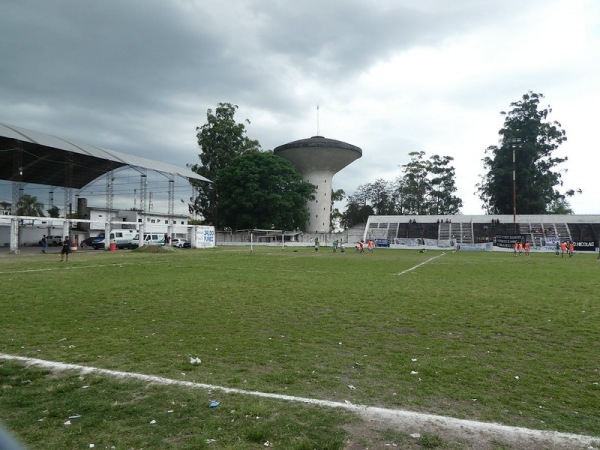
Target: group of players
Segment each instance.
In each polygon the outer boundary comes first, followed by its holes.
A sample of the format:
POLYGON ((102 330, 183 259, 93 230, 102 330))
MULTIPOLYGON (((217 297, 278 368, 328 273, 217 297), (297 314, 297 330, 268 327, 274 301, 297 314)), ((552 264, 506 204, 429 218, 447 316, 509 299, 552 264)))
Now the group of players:
POLYGON ((555 252, 556 256, 559 256, 559 253, 563 258, 566 252, 570 258, 571 256, 572 258, 574 251, 574 243, 571 241, 567 242, 565 241, 561 241, 563 242, 558 242, 556 243, 555 252))
POLYGON ((531 245, 530 245, 529 241, 526 241, 524 245, 521 241, 516 241, 514 244, 513 248, 513 252, 514 256, 521 256, 525 250, 525 256, 530 256, 531 245))
MULTIPOLYGON (((574 253, 574 243, 571 241, 564 241, 560 242, 556 242, 555 252, 556 256, 561 256, 562 258, 566 254, 570 257, 572 257, 574 253)), ((513 248, 513 256, 521 256, 524 252, 526 256, 530 256, 531 245, 528 240, 524 244, 520 241, 515 241, 513 248)))

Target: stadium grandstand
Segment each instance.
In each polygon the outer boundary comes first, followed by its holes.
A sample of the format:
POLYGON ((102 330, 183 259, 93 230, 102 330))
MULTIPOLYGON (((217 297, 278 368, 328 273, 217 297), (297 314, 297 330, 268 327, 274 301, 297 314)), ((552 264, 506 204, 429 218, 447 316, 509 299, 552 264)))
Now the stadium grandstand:
POLYGON ((536 249, 554 251, 557 242, 574 242, 577 251, 596 251, 600 236, 600 215, 520 215, 515 217, 511 215, 417 215, 413 216, 399 215, 389 216, 370 216, 365 227, 363 240, 373 240, 381 246, 400 247, 424 246, 431 248, 459 248, 465 250, 489 250, 497 248, 512 248, 515 241, 528 242, 536 249))

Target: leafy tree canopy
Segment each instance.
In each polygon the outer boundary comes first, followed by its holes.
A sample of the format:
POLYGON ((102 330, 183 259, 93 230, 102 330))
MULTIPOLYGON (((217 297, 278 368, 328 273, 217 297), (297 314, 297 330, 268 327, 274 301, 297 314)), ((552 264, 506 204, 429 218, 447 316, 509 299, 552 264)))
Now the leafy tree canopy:
POLYGON ((373 208, 369 205, 365 203, 363 198, 361 198, 360 193, 357 195, 350 195, 348 198, 348 203, 340 221, 340 224, 345 228, 350 228, 356 225, 366 223, 369 216, 374 214, 373 208))
POLYGON ((512 109, 508 112, 500 112, 505 118, 503 127, 499 132, 500 140, 499 145, 489 146, 485 151, 486 155, 482 161, 487 172, 482 176, 481 181, 476 187, 484 207, 489 214, 510 214, 514 212, 521 214, 563 213, 570 210, 566 197, 573 195, 578 191, 571 189, 561 193, 559 189, 563 184, 558 166, 567 161, 568 157, 554 157, 553 152, 567 139, 566 134, 558 121, 549 121, 548 117, 552 111, 551 106, 543 107, 539 105, 545 96, 530 91, 524 95, 521 100, 510 104, 512 109))
POLYGON ((306 202, 314 196, 315 186, 304 181, 301 175, 290 162, 270 152, 262 152, 256 150, 245 152, 231 159, 227 167, 220 170, 215 184, 219 194, 219 221, 232 229, 250 229, 254 228, 294 230, 303 227, 308 218, 306 202))
POLYGON ((258 141, 249 139, 246 135, 246 129, 244 123, 236 123, 234 115, 239 106, 228 103, 219 103, 215 111, 208 109, 207 114, 207 122, 196 129, 198 144, 200 148, 199 158, 201 164, 194 164, 189 166, 192 170, 214 182, 215 184, 195 182, 198 192, 197 197, 191 199, 190 213, 200 214, 204 217, 205 221, 219 227, 220 221, 218 215, 218 193, 215 188, 220 176, 220 171, 226 167, 236 157, 248 151, 261 149, 258 141))
POLYGON ((49 217, 54 218, 58 218, 60 215, 60 209, 56 206, 52 206, 51 208, 47 210, 49 217))

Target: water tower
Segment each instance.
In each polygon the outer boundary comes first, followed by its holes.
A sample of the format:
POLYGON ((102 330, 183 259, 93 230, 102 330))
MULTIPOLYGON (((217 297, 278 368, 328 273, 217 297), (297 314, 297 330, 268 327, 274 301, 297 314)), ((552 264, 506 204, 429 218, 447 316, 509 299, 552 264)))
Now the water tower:
POLYGON ((315 200, 309 201, 307 205, 309 212, 309 219, 304 231, 319 232, 330 232, 330 227, 332 180, 333 176, 342 169, 362 156, 361 148, 341 141, 330 139, 320 136, 314 136, 310 138, 302 139, 279 146, 274 149, 275 154, 293 163, 298 170, 303 174, 304 180, 316 186, 315 200))

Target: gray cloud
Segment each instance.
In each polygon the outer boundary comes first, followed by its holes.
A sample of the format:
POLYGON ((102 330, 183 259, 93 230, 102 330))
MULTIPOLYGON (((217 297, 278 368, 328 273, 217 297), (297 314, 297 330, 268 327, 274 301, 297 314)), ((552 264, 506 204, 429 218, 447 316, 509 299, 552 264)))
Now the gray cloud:
MULTIPOLYGON (((195 127, 204 124, 206 111, 223 101, 239 104, 238 120, 251 119, 247 132, 266 149, 317 133, 315 105, 321 104, 321 133, 363 147, 363 158, 333 179, 349 193, 358 185, 398 172, 397 166, 406 162, 408 152, 417 149, 454 156, 458 171, 473 173, 485 147, 494 143, 500 123, 499 112, 530 89, 545 93, 553 105, 575 123, 572 85, 590 86, 598 72, 597 63, 567 52, 567 58, 580 58, 561 64, 558 52, 555 65, 547 44, 542 40, 533 53, 531 41, 556 37, 539 23, 561 23, 554 31, 567 40, 577 38, 577 32, 594 29, 591 23, 573 32, 567 15, 550 22, 548 16, 559 14, 564 1, 492 2, 484 0, 420 0, 342 0, 289 2, 285 0, 144 0, 88 2, 62 0, 50 2, 6 0, 0 16, 0 121, 100 146, 182 165, 197 162, 195 127), (485 139, 478 134, 489 129, 485 139)), ((461 188, 459 195, 470 198, 476 181, 470 174, 461 188)), ((568 11, 589 10, 588 18, 598 18, 598 8, 590 1, 568 11)), ((598 32, 578 40, 598 49, 598 32)))

